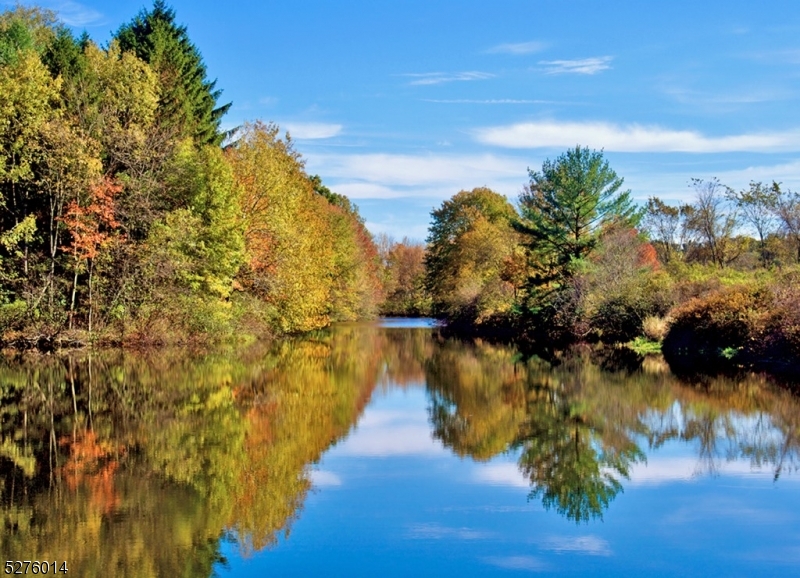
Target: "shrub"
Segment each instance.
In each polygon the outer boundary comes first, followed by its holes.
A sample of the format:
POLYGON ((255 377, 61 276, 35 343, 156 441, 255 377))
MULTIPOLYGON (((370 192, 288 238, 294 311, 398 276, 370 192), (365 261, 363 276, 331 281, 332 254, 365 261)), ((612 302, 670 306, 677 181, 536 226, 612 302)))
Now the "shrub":
POLYGON ((663 317, 656 315, 652 315, 645 318, 643 324, 644 335, 651 340, 660 342, 664 339, 669 329, 671 319, 667 317, 663 317))
POLYGON ((742 285, 720 290, 704 296, 695 298, 676 309, 673 314, 674 320, 664 340, 663 350, 675 354, 708 355, 718 356, 720 352, 728 348, 741 350, 761 331, 766 313, 771 307, 771 298, 770 293, 756 286, 742 285))
POLYGON ((800 273, 796 272, 779 277, 768 286, 768 290, 772 307, 764 321, 761 338, 754 343, 754 352, 763 358, 800 359, 800 273))

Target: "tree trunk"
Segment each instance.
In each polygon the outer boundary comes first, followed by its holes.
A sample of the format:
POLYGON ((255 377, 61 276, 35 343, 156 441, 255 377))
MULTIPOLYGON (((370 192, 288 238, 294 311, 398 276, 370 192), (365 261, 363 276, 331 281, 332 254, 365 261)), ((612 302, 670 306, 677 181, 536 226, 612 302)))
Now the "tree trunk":
POLYGON ((69 322, 69 329, 72 330, 73 328, 73 321, 75 308, 78 277, 78 262, 76 258, 74 269, 73 287, 72 288, 71 300, 69 322))

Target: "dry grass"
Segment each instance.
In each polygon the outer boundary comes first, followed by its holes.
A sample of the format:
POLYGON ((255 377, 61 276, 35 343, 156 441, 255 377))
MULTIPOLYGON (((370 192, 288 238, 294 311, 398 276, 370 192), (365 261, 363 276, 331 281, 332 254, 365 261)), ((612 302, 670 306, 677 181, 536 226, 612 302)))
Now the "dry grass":
POLYGON ((643 320, 643 329, 646 336, 651 340, 661 342, 667 334, 671 321, 668 317, 650 316, 643 320))

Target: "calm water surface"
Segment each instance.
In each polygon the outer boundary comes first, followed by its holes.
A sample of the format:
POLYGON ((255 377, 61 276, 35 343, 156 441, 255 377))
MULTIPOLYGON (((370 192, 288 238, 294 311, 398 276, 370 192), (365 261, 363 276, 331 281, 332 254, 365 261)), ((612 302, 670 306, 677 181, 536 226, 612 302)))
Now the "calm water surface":
POLYGON ((70 576, 520 576, 524 575, 659 576, 792 576, 800 569, 800 402, 761 376, 677 378, 661 359, 578 350, 549 361, 525 357, 511 347, 443 339, 431 322, 388 320, 381 324, 347 324, 302 340, 195 356, 175 352, 150 355, 111 353, 0 359, 0 560, 66 560, 70 576))

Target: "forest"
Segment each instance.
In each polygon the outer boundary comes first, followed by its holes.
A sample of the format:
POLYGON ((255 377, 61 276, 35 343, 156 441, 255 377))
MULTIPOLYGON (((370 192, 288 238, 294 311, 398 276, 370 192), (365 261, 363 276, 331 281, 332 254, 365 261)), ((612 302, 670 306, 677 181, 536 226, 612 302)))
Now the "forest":
POLYGON ((676 207, 654 197, 638 207, 602 153, 578 146, 528 172, 528 183, 515 202, 485 187, 459 192, 432 211, 427 243, 370 235, 355 205, 306 172, 303 157, 276 124, 256 121, 225 131, 221 121, 229 108, 186 29, 162 0, 118 28, 108 46, 99 46, 85 34, 78 38, 47 9, 18 7, 0 16, 0 343, 6 347, 50 349, 86 345, 152 345, 213 342, 234 337, 274 337, 315 330, 334 322, 386 315, 436 316, 455 332, 499 335, 550 347, 576 342, 625 344, 640 352, 662 350, 675 360, 693 357, 797 371, 800 351, 800 195, 776 183, 755 182, 736 192, 716 179, 695 179, 689 184, 691 201, 676 207))
POLYGON ((355 207, 344 197, 331 192, 317 176, 306 174, 303 161, 289 136, 282 137, 278 126, 257 121, 226 132, 220 122, 229 107, 208 75, 200 53, 169 7, 159 0, 118 29, 106 48, 99 46, 86 35, 77 38, 44 9, 18 7, 0 15, 0 327, 5 345, 44 348, 86 344, 142 344, 214 340, 237 334, 273 336, 317 329, 334 321, 373 316, 382 298, 376 247, 355 207))

